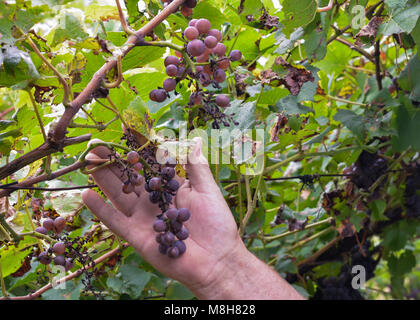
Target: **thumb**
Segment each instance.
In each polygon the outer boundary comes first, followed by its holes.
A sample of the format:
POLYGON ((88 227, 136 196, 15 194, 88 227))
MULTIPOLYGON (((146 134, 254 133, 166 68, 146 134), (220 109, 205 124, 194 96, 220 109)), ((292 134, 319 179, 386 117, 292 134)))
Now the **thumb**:
POLYGON ((196 143, 188 155, 188 161, 186 165, 186 169, 190 183, 191 187, 195 189, 200 192, 208 192, 210 188, 218 188, 215 182, 212 174, 210 170, 209 165, 207 160, 202 153, 202 140, 200 137, 196 137, 192 140, 196 143))

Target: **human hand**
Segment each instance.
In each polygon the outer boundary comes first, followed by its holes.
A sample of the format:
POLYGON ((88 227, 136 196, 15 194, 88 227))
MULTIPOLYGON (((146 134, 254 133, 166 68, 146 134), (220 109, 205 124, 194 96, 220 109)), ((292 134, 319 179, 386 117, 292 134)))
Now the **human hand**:
MULTIPOLYGON (((186 285, 197 297, 206 299, 213 298, 253 298, 255 292, 239 293, 236 287, 237 281, 241 281, 239 275, 244 268, 251 272, 255 269, 260 269, 259 260, 246 249, 238 234, 235 221, 211 173, 207 161, 201 152, 201 139, 198 139, 193 151, 188 155, 188 163, 186 169, 188 176, 188 180, 182 181, 174 201, 176 208, 187 208, 191 213, 191 217, 185 224, 191 236, 185 241, 187 248, 186 252, 178 258, 173 259, 158 252, 158 244, 155 240, 156 234, 151 227, 157 215, 161 213, 159 207, 149 201, 149 196, 143 185, 136 188, 134 193, 126 194, 122 192, 121 171, 114 165, 108 166, 95 171, 92 175, 95 181, 111 202, 113 206, 105 202, 101 196, 92 190, 87 190, 82 193, 82 199, 91 211, 112 231, 125 240, 146 260, 160 272, 186 285)), ((102 159, 107 158, 111 151, 104 147, 97 147, 88 155, 86 159, 102 159)))

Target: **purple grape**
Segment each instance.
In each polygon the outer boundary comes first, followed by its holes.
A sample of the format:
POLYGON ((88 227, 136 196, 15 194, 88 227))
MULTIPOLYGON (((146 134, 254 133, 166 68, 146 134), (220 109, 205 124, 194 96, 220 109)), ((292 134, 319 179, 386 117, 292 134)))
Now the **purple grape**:
POLYGON ((145 183, 145 185, 144 186, 146 191, 150 193, 151 192, 154 190, 151 190, 148 184, 149 183, 145 183))
POLYGON ((197 0, 186 0, 184 4, 186 4, 184 5, 190 8, 195 8, 197 4, 197 0))
POLYGON ((204 43, 206 47, 211 49, 215 47, 216 47, 217 43, 218 43, 217 39, 213 36, 208 36, 204 39, 204 43))
POLYGON ((152 191, 151 193, 150 191, 149 198, 150 202, 154 203, 158 203, 161 199, 161 192, 157 191, 152 191))
POLYGON ((178 247, 172 246, 173 247, 169 247, 167 251, 167 255, 171 258, 177 258, 179 255, 179 251, 178 247))
POLYGON ((178 216, 177 220, 181 222, 185 222, 185 221, 189 220, 189 219, 191 215, 188 209, 184 208, 180 208, 179 210, 178 208, 178 216))
POLYGON ((124 183, 123 182, 122 189, 123 193, 128 194, 132 193, 132 191, 133 193, 135 188, 133 184, 129 183, 129 181, 128 181, 124 183))
POLYGON ((195 19, 192 19, 189 23, 188 25, 191 26, 195 26, 197 21, 199 20, 195 19))
POLYGON ((138 153, 135 151, 131 151, 127 153, 126 158, 127 162, 133 165, 138 162, 140 157, 138 153))
POLYGON ((65 219, 61 217, 57 217, 54 221, 54 226, 57 233, 59 233, 63 230, 66 225, 66 221, 65 219))
POLYGON ((156 235, 155 239, 157 243, 161 244, 163 240, 162 239, 162 234, 160 233, 156 235))
POLYGON ((144 181, 144 180, 143 176, 137 174, 133 174, 131 177, 131 182, 133 186, 140 186, 144 181))
POLYGON ((167 95, 166 96, 166 91, 162 89, 155 89, 150 92, 149 97, 152 101, 158 102, 162 102, 166 99, 167 95))
POLYGON ((171 221, 175 221, 177 219, 178 215, 178 210, 175 208, 171 208, 169 209, 165 212, 165 213, 168 219, 169 218, 171 221))
POLYGON ((216 38, 219 43, 222 39, 222 34, 219 30, 215 29, 211 29, 208 33, 209 36, 212 36, 216 38))
POLYGON ((163 83, 163 88, 168 92, 173 91, 176 87, 177 84, 176 80, 175 80, 171 78, 167 78, 169 79, 165 79, 163 83))
POLYGON ((224 44, 220 43, 218 43, 213 49, 213 53, 219 57, 223 57, 224 56, 226 52, 226 48, 224 44))
POLYGON ((230 55, 230 60, 233 61, 237 61, 241 59, 242 58, 242 54, 241 51, 237 50, 233 50, 230 55))
POLYGON ((226 77, 226 75, 224 71, 220 69, 218 69, 214 72, 213 76, 214 80, 218 82, 219 83, 221 83, 225 81, 226 77))
POLYGON ((149 188, 154 191, 156 191, 160 189, 161 187, 161 179, 158 177, 154 177, 152 178, 151 178, 148 184, 149 184, 149 188))
POLYGON ((167 192, 164 192, 164 196, 165 200, 167 203, 171 203, 172 199, 172 195, 167 192))
POLYGON ((168 230, 167 225, 164 221, 160 219, 156 219, 153 224, 153 228, 155 232, 164 232, 168 230))
POLYGON ((180 240, 185 240, 189 237, 189 233, 187 229, 184 227, 182 227, 182 229, 176 233, 176 237, 180 240))
POLYGON ((65 248, 66 248, 64 243, 62 242, 58 242, 54 244, 52 248, 53 252, 58 255, 63 255, 65 252, 65 248))
POLYGON ((55 257, 54 260, 54 264, 57 265, 65 266, 66 263, 66 259, 61 255, 59 255, 55 257))
POLYGON ((195 26, 201 34, 206 34, 210 31, 211 27, 210 21, 206 19, 202 18, 203 19, 199 19, 196 23, 195 26))
POLYGON ((185 5, 183 7, 182 5, 181 11, 180 9, 182 15, 186 17, 187 17, 191 16, 193 12, 192 8, 189 7, 185 5))
POLYGON ((217 66, 221 69, 224 70, 228 69, 228 68, 230 64, 230 62, 228 58, 224 57, 223 57, 217 62, 217 66))
POLYGON ((166 255, 167 249, 168 251, 168 246, 162 243, 163 244, 159 244, 158 249, 158 251, 162 254, 166 255))
POLYGON ((205 53, 203 53, 203 54, 197 57, 196 58, 196 62, 199 63, 203 63, 208 62, 209 58, 209 57, 210 56, 205 53))
POLYGON ((170 221, 170 225, 172 229, 172 231, 176 233, 180 231, 181 231, 181 230, 183 226, 184 225, 180 222, 178 221, 170 221))
POLYGON ((204 87, 206 87, 210 85, 211 81, 210 75, 207 73, 201 73, 199 79, 201 83, 204 87))
POLYGON ((225 107, 229 106, 230 102, 229 98, 225 95, 223 94, 221 94, 217 96, 215 101, 217 105, 224 108, 225 107))
POLYGON ((40 263, 45 265, 49 264, 52 260, 52 257, 48 255, 48 252, 44 251, 39 254, 38 259, 40 263))
POLYGON ((205 46, 203 42, 203 41, 196 39, 191 41, 190 41, 187 46, 187 51, 191 56, 195 57, 199 56, 203 54, 205 50, 205 46))
POLYGON ((179 78, 183 79, 184 77, 185 79, 185 70, 186 70, 184 66, 180 66, 179 68, 178 66, 178 72, 176 77, 179 78))
POLYGON ((65 270, 67 271, 71 270, 74 266, 74 262, 71 258, 67 258, 65 264, 65 270))
POLYGON ((177 73, 178 75, 178 70, 177 66, 176 66, 172 64, 171 64, 166 67, 166 74, 171 77, 176 77, 177 73))
POLYGON ((173 65, 178 66, 180 64, 180 60, 175 56, 167 56, 164 61, 165 68, 166 67, 170 65, 173 65))
POLYGON ((54 229, 54 220, 50 218, 48 218, 43 221, 43 227, 47 230, 49 231, 54 229))
POLYGON ((35 230, 35 232, 42 233, 40 234, 45 234, 45 236, 48 232, 48 230, 44 227, 40 226, 42 227, 37 227, 35 230))
POLYGON ((178 240, 174 242, 173 246, 178 248, 179 252, 179 255, 181 255, 186 252, 186 247, 185 243, 181 240, 178 240))
POLYGON ((195 92, 191 94, 189 99, 190 103, 193 103, 191 104, 196 105, 201 104, 202 100, 202 95, 199 93, 195 92))
POLYGON ((184 35, 187 39, 191 41, 192 40, 197 39, 199 35, 199 30, 198 32, 197 28, 190 26, 191 27, 187 27, 184 31, 184 35))
POLYGON ((172 244, 175 240, 175 236, 172 232, 168 231, 165 233, 164 233, 162 238, 164 243, 165 244, 169 246, 172 245, 172 244))
POLYGON ((165 167, 161 169, 161 174, 165 179, 170 180, 174 178, 176 173, 174 168, 169 167, 165 167))
POLYGON ((171 191, 175 192, 179 189, 179 185, 178 181, 177 181, 173 179, 174 180, 172 180, 167 183, 167 188, 171 191))

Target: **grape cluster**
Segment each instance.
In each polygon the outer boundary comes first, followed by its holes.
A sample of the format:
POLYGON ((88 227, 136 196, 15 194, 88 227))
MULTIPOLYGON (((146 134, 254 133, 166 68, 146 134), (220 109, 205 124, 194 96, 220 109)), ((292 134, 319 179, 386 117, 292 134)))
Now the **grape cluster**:
POLYGON ((159 245, 158 249, 160 253, 165 254, 171 258, 176 258, 181 255, 186 251, 186 246, 184 242, 190 234, 183 224, 185 222, 191 217, 190 212, 185 208, 175 209, 177 208, 170 208, 156 219, 153 225, 153 229, 157 232, 156 241, 159 245))
POLYGON ((50 232, 52 232, 58 234, 62 232, 66 225, 66 220, 62 217, 58 216, 60 217, 52 218, 47 218, 43 221, 42 226, 37 227, 34 231, 45 235, 46 235, 50 232))
POLYGON ((381 157, 377 154, 370 153, 364 150, 360 155, 356 163, 349 167, 345 169, 344 174, 353 174, 351 181, 359 188, 367 190, 381 175, 385 173, 388 167, 387 161, 381 157))
POLYGON ((127 153, 124 171, 126 172, 127 179, 122 185, 122 191, 127 194, 134 192, 135 187, 139 186, 143 184, 144 180, 143 176, 139 173, 143 168, 142 162, 139 162, 140 156, 136 151, 131 151, 127 153))
POLYGON ((146 192, 149 192, 149 200, 153 203, 158 204, 162 212, 157 218, 153 224, 153 230, 157 232, 156 241, 159 245, 158 249, 160 253, 165 254, 171 258, 176 258, 183 254, 186 250, 186 246, 184 242, 189 236, 189 232, 183 225, 191 216, 189 211, 185 208, 175 209, 177 208, 169 208, 173 198, 179 188, 179 184, 175 177, 176 173, 175 169, 176 161, 168 160, 161 169, 158 176, 151 177, 145 185, 146 192))
POLYGON ((407 177, 406 181, 405 194, 407 213, 407 217, 420 217, 420 196, 418 191, 420 188, 420 165, 416 163, 414 170, 414 174, 407 177))
POLYGON ((179 184, 177 180, 173 179, 176 174, 175 168, 176 164, 168 163, 162 167, 160 171, 159 176, 152 177, 146 182, 145 187, 146 191, 149 192, 149 200, 153 203, 158 204, 163 213, 167 209, 172 200, 176 193, 179 188, 179 184))
MULTIPOLYGON (((191 16, 193 12, 193 7, 194 9, 197 3, 197 0, 186 0, 183 4, 179 9, 182 15, 186 17, 187 17, 191 16)), ((164 2, 164 7, 165 7, 170 4, 173 0, 162 0, 163 4, 164 2)))
POLYGON ((361 295, 359 291, 352 288, 350 283, 345 278, 341 277, 331 277, 322 279, 318 284, 319 285, 315 294, 312 298, 314 300, 364 300, 363 296, 361 295))
MULTIPOLYGON (((68 250, 66 253, 66 249, 69 245, 62 241, 58 241, 53 244, 48 250, 40 252, 38 256, 38 259, 40 263, 45 265, 50 264, 53 260, 55 265, 59 265, 64 267, 66 271, 71 270, 74 266, 74 262, 72 258, 68 256, 68 250)), ((42 226, 35 229, 35 231, 43 234, 47 235, 49 231, 59 233, 63 230, 66 224, 66 220, 60 216, 55 219, 48 218, 43 221, 42 226)))
POLYGON ((166 74, 170 77, 164 80, 162 87, 152 90, 149 94, 149 98, 153 101, 158 102, 162 102, 169 97, 169 92, 176 90, 177 84, 183 80, 188 80, 191 85, 194 81, 196 90, 191 93, 188 106, 202 105, 205 112, 213 118, 214 122, 213 128, 219 128, 221 122, 228 126, 224 113, 219 110, 230 106, 230 100, 228 96, 224 94, 215 94, 204 89, 212 84, 215 89, 221 89, 220 84, 226 80, 226 71, 232 62, 241 60, 243 54, 238 50, 232 50, 227 57, 227 47, 222 43, 223 36, 221 31, 216 29, 212 29, 210 21, 204 18, 200 19, 192 19, 189 23, 188 27, 183 31, 183 38, 186 42, 183 53, 175 51, 176 56, 172 55, 168 56, 164 61, 166 74))

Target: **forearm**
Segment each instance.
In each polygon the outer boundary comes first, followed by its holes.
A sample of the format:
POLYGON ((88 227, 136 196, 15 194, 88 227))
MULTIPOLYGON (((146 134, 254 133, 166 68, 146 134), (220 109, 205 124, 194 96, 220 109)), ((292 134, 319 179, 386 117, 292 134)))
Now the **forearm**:
POLYGON ((212 300, 299 300, 304 298, 298 292, 273 269, 255 256, 244 247, 233 256, 227 258, 214 269, 220 276, 203 288, 193 290, 196 295, 199 299, 212 300))

